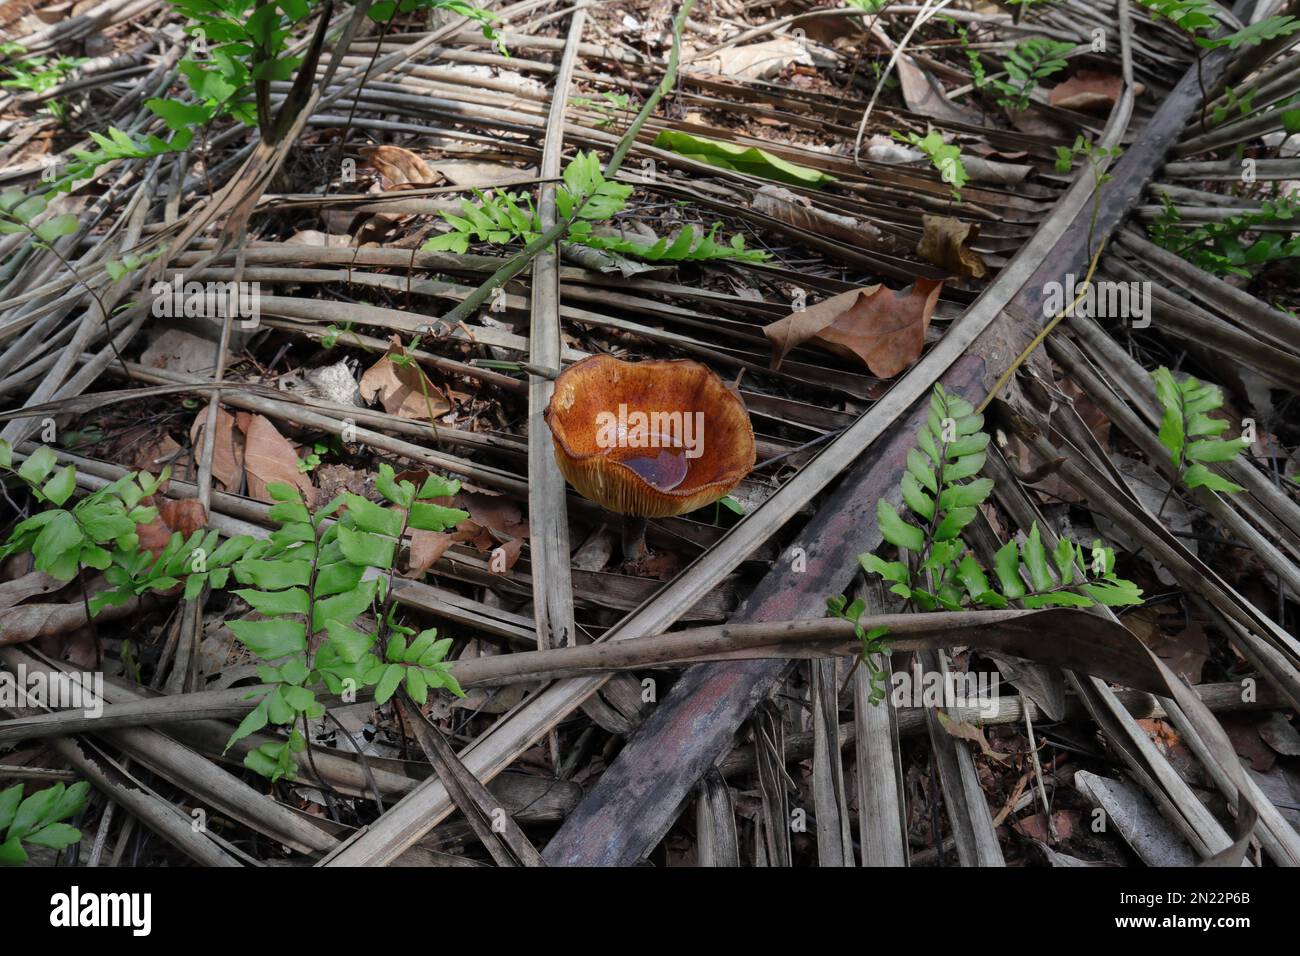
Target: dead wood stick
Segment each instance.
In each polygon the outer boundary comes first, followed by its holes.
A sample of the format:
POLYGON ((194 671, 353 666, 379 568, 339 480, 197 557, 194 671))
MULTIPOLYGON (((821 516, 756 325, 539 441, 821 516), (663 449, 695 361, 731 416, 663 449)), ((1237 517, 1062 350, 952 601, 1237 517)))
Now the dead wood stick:
MULTIPOLYGON (((1261 685, 1257 690, 1258 696, 1252 700, 1242 700, 1242 686, 1235 683, 1198 685, 1195 690, 1208 709, 1215 713, 1285 709, 1289 706, 1284 697, 1269 685, 1261 685)), ((947 709, 949 714, 956 722, 964 721, 986 726, 1022 723, 1026 709, 1038 721, 1052 720, 1036 704, 1019 696, 1005 696, 997 699, 996 713, 989 714, 976 708, 956 707, 947 709)), ((1160 719, 1168 716, 1159 698, 1142 691, 1119 691, 1115 694, 1134 719, 1160 719)), ((725 777, 732 778, 755 772, 758 766, 753 744, 747 744, 734 750, 720 761, 718 766, 725 777)), ((925 731, 923 707, 897 707, 899 735, 914 736, 925 731)), ((786 743, 787 761, 809 760, 813 754, 813 733, 789 734, 786 743)), ((1063 722, 1091 720, 1091 716, 1081 701, 1068 696, 1063 722)), ((852 746, 856 740, 855 726, 852 722, 839 725, 839 740, 841 748, 852 746)))
POLYGON ((541 856, 524 835, 517 823, 506 814, 502 814, 498 832, 497 801, 484 786, 466 767, 442 735, 403 693, 399 705, 408 725, 412 728, 421 747, 447 786, 475 833, 499 866, 544 866, 541 856))
MULTIPOLYGON (((833 618, 697 628, 613 643, 601 643, 508 654, 450 662, 451 671, 462 686, 486 686, 637 669, 662 665, 722 660, 832 656, 856 653, 858 647, 852 623, 833 618)), ((1047 609, 1035 611, 1010 610, 876 615, 860 619, 864 628, 889 627, 892 647, 899 651, 930 650, 958 645, 996 649, 1069 667, 1084 667, 1134 688, 1159 691, 1137 653, 1125 654, 1125 643, 1138 647, 1137 639, 1121 626, 1075 609, 1047 609), (1040 640, 1045 630, 1056 636, 1049 645, 1040 640)), ((109 705, 94 718, 67 711, 0 723, 0 741, 145 723, 195 720, 242 714, 250 708, 249 697, 269 688, 269 684, 135 700, 109 705)))
MULTIPOLYGON (((88 624, 85 602, 65 603, 28 604, 9 608, 0 613, 0 646, 18 644, 44 637, 65 634, 88 624)), ((156 594, 131 599, 121 605, 105 607, 93 618, 97 623, 137 616, 160 603, 156 594)))
MULTIPOLYGON (((164 778, 183 787, 197 799, 220 809, 244 825, 304 854, 331 849, 336 842, 311 823, 294 814, 286 807, 190 749, 151 727, 127 727, 107 729, 94 728, 111 744, 164 778)), ((12 647, 0 647, 0 662, 15 670, 21 665, 30 673, 66 670, 37 655, 12 647)), ((98 709, 112 699, 113 693, 106 688, 101 696, 81 681, 80 690, 83 706, 98 709)))

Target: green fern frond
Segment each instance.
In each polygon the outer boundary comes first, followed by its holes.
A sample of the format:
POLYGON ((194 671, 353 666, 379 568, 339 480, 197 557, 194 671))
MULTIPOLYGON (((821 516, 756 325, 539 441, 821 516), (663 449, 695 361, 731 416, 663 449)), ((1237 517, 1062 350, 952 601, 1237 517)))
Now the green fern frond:
POLYGON ((429 688, 442 688, 464 696, 443 660, 451 640, 435 641, 436 629, 425 630, 408 646, 404 638, 414 632, 400 624, 388 599, 386 583, 393 572, 402 538, 408 530, 444 531, 468 517, 467 513, 436 502, 459 492, 459 483, 432 475, 419 486, 397 477, 391 466, 381 463, 375 486, 386 502, 381 504, 347 491, 313 514, 295 486, 275 483, 267 487, 276 502, 269 515, 279 526, 267 540, 251 544, 232 569, 237 582, 249 586, 233 591, 265 619, 229 621, 228 627, 258 660, 259 677, 272 686, 230 736, 227 747, 270 724, 293 727, 287 739, 262 745, 245 756, 245 766, 274 780, 296 773, 296 754, 307 747, 295 725, 304 717, 314 719, 324 713, 316 695, 321 684, 334 695, 375 686, 377 703, 384 704, 403 683, 414 700, 425 703, 429 688), (373 614, 378 626, 371 632, 356 627, 358 620, 373 614), (373 652, 383 644, 383 658, 373 652))
MULTIPOLYGON (((595 152, 579 152, 563 171, 563 184, 555 190, 556 211, 563 219, 574 219, 565 240, 590 248, 654 262, 675 262, 721 260, 756 262, 767 260, 766 252, 746 249, 743 236, 735 234, 726 243, 715 240, 720 224, 715 223, 706 234, 687 224, 672 238, 665 237, 649 242, 595 234, 593 225, 606 222, 625 209, 633 187, 605 179, 595 152)), ((503 245, 516 241, 533 242, 544 232, 530 198, 523 194, 474 191, 478 203, 461 200, 461 215, 441 213, 451 230, 426 241, 421 250, 465 253, 472 241, 503 245)))
MULTIPOLYGON (((1142 589, 1114 574, 1115 552, 1096 540, 1089 549, 1063 538, 1049 554, 1038 525, 1034 522, 1023 542, 1009 541, 994 554, 993 581, 961 537, 995 487, 992 479, 977 476, 985 464, 989 437, 983 430, 984 420, 969 402, 935 384, 925 422, 906 458, 906 469, 900 481, 901 510, 883 498, 877 502, 878 524, 883 540, 899 549, 899 558, 890 560, 869 552, 858 557, 864 572, 877 575, 911 606, 922 611, 1007 608, 1014 602, 1025 608, 1115 606, 1141 603, 1142 589)), ((873 703, 883 697, 883 672, 869 659, 888 641, 884 633, 866 632, 859 622, 866 604, 860 599, 850 603, 841 595, 827 600, 829 614, 853 621, 863 648, 861 658, 871 673, 873 703)))
POLYGON ((1243 491, 1242 487, 1212 472, 1206 465, 1233 460, 1250 445, 1245 438, 1222 440, 1215 437, 1227 429, 1229 423, 1223 419, 1211 418, 1209 413, 1221 408, 1224 399, 1220 387, 1188 376, 1181 381, 1176 381, 1170 370, 1162 366, 1153 373, 1157 395, 1163 410, 1158 439, 1169 453, 1180 482, 1190 488, 1205 487, 1213 491, 1231 493, 1243 491))

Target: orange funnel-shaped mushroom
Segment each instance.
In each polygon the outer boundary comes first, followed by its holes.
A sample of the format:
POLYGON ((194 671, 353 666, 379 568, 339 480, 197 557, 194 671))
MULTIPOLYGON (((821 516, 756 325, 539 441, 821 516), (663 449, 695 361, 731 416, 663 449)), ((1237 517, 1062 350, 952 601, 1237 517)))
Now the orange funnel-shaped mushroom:
POLYGON ((752 425, 742 400, 707 367, 689 360, 628 362, 598 354, 573 365, 559 375, 545 417, 552 434, 560 472, 584 497, 615 513, 642 518, 657 518, 690 512, 724 497, 754 466, 756 453, 752 425))

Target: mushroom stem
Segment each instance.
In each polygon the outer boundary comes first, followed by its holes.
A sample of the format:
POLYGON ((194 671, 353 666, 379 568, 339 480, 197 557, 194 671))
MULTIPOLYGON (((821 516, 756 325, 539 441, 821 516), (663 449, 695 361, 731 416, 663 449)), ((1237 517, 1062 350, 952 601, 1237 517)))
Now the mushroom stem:
POLYGON ((625 561, 635 561, 647 555, 648 551, 645 540, 647 524, 647 518, 624 514, 623 519, 622 550, 625 561))

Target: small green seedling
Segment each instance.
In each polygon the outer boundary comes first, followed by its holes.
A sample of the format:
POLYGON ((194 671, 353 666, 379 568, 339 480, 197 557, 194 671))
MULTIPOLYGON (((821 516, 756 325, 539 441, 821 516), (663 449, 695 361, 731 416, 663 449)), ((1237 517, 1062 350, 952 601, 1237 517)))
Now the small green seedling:
POLYGON ((0 866, 21 866, 29 860, 26 847, 39 846, 60 851, 80 841, 82 835, 79 829, 63 822, 76 816, 84 807, 89 787, 87 782, 78 782, 69 787, 61 782, 39 791, 23 800, 23 783, 16 784, 0 792, 0 854, 0 866))

